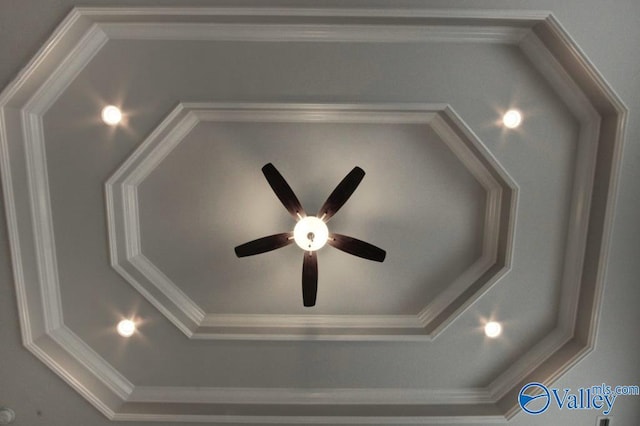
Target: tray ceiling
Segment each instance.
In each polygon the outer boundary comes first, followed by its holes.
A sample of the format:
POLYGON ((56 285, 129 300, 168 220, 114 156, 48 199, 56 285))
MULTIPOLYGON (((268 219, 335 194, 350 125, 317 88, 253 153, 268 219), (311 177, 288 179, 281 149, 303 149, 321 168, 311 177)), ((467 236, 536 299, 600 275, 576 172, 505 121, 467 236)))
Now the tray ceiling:
POLYGON ((502 421, 516 414, 516 394, 525 381, 552 381, 593 348, 626 110, 552 15, 419 14, 400 11, 308 9, 113 9, 74 9, 31 63, 0 96, 2 172, 24 345, 110 419, 242 422, 361 422, 383 416, 390 422, 502 421), (232 247, 259 236, 291 230, 293 224, 259 172, 268 161, 276 165, 312 212, 339 181, 356 164, 368 173, 359 189, 329 226, 387 249, 386 262, 375 265, 330 249, 321 249, 318 305, 303 309, 300 296, 301 251, 295 246, 249 259, 235 259, 232 247), (126 119, 112 128, 100 122, 100 110, 107 104, 119 105, 126 119), (507 131, 498 121, 510 106, 523 110, 523 126, 507 131), (115 334, 115 324, 124 317, 135 317, 139 331, 128 341, 115 334), (481 327, 490 319, 501 321, 505 330, 501 339, 486 340, 481 327), (371 352, 366 344, 373 341, 388 343, 371 352))

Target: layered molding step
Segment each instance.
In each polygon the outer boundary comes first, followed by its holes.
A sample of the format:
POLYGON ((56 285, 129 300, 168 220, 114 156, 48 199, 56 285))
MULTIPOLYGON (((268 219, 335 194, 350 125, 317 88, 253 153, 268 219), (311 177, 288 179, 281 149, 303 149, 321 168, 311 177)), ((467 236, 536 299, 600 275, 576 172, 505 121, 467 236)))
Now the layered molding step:
MULTIPOLYGON (((24 345, 111 420, 190 421, 249 423, 405 423, 502 422, 518 413, 517 392, 528 381, 551 383, 593 349, 609 247, 627 109, 553 15, 546 13, 520 14, 388 9, 204 8, 195 9, 79 8, 72 11, 28 65, 0 95, 0 160, 13 268, 24 345), (329 389, 305 392, 277 389, 188 389, 170 386, 158 388, 136 387, 64 325, 54 240, 42 118, 71 82, 112 39, 275 41, 313 41, 385 43, 420 42, 498 43, 518 47, 566 104, 579 123, 580 129, 557 327, 483 389, 447 391, 447 401, 436 391, 329 389), (337 401, 333 391, 345 398, 337 401)), ((485 236, 485 262, 449 290, 436 307, 427 308, 415 318, 396 318, 382 325, 395 337, 433 337, 509 267, 509 245, 512 238, 516 187, 451 109, 424 105, 417 108, 363 105, 244 104, 234 109, 227 105, 181 104, 158 129, 157 155, 161 156, 200 120, 211 119, 213 110, 234 116, 277 120, 280 109, 295 113, 304 121, 305 112, 316 109, 358 120, 379 118, 428 121, 459 157, 495 199, 488 204, 499 210, 487 214, 486 228, 498 233, 485 236)), ((311 321, 305 318, 247 318, 209 316, 154 271, 137 245, 134 187, 154 165, 154 139, 150 138, 139 148, 150 152, 132 156, 128 164, 108 184, 112 259, 115 267, 162 312, 187 335, 194 338, 209 338, 224 335, 245 338, 256 337, 256 325, 271 321, 268 338, 302 336, 296 329, 283 332, 282 323, 311 321)), ((367 318, 364 324, 349 318, 311 320, 323 336, 352 340, 354 326, 367 340, 378 334, 369 328, 380 319, 367 318)))

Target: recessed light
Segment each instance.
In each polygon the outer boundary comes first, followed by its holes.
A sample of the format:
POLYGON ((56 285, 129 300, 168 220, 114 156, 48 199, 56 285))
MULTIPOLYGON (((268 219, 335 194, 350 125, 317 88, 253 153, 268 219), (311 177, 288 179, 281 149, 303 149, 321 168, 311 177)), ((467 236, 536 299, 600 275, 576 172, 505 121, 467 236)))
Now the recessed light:
POLYGON ((121 110, 118 107, 111 105, 104 107, 101 114, 102 119, 106 124, 114 126, 121 122, 122 116, 121 110))
POLYGON ((517 127, 521 124, 522 118, 522 114, 517 110, 513 109, 506 112, 503 117, 503 124, 508 128, 512 129, 517 127))
POLYGON ((133 321, 128 319, 124 319, 119 322, 117 326, 117 333, 124 337, 129 337, 133 335, 136 329, 136 325, 133 321))
POLYGON ((502 327, 500 323, 493 321, 486 323, 484 330, 485 330, 485 332, 486 336, 490 338, 496 338, 500 335, 502 331, 502 327))

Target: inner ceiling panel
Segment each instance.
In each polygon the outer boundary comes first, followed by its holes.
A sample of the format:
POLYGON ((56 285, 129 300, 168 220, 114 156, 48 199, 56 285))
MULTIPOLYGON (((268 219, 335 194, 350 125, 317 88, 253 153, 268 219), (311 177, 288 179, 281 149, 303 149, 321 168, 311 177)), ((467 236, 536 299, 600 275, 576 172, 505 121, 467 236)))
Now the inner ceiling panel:
POLYGON ((138 188, 143 253, 206 312, 221 313, 416 314, 476 260, 480 257, 485 213, 485 191, 460 161, 426 124, 268 123, 211 123, 204 122, 188 135, 138 188), (288 179, 310 215, 314 214, 342 177, 356 165, 370 171, 350 200, 329 223, 330 230, 364 239, 384 248, 389 253, 384 263, 370 263, 327 247, 318 252, 320 267, 318 303, 312 310, 301 305, 300 281, 302 252, 293 245, 274 253, 238 260, 232 248, 240 243, 273 233, 290 231, 295 223, 280 204, 260 171, 261 166, 272 161, 288 179), (254 164, 254 171, 245 176, 237 164, 254 164))
MULTIPOLYGON (((555 322, 571 188, 577 125, 561 101, 515 48, 489 45, 427 44, 275 43, 110 41, 86 67, 43 118, 59 277, 66 325, 137 385, 463 388, 486 384, 485 371, 500 372, 514 357, 530 348, 555 322), (512 269, 489 293, 456 319, 434 342, 206 342, 189 340, 109 267, 103 183, 180 101, 345 102, 400 102, 449 103, 520 186, 512 269), (502 319, 517 318, 505 332, 505 344, 487 345, 478 326, 479 319, 493 313, 499 305, 502 319), (138 341, 122 342, 112 329, 120 316, 134 313, 145 319, 138 341), (501 109, 514 103, 524 109, 525 125, 507 138, 497 123, 501 109), (120 103, 128 118, 122 129, 107 128, 96 119, 106 103, 120 103)), ((255 140, 256 126, 232 130, 251 150, 226 142, 210 144, 219 124, 203 124, 175 154, 194 161, 193 170, 168 162, 142 191, 144 214, 155 218, 167 201, 150 196, 173 183, 179 201, 199 200, 164 236, 185 245, 183 231, 197 245, 181 248, 193 251, 194 269, 174 258, 181 249, 157 238, 161 222, 146 221, 145 238, 154 255, 179 282, 186 270, 185 290, 201 300, 216 289, 226 294, 203 302, 213 309, 298 311, 300 255, 292 247, 240 263, 231 257, 233 246, 267 233, 283 230, 292 223, 263 180, 259 168, 267 161, 276 163, 309 210, 316 209, 346 172, 357 163, 368 173, 361 187, 335 219, 335 229, 388 249, 390 262, 379 265, 366 263, 333 250, 320 253, 320 285, 333 286, 333 291, 319 294, 327 299, 326 313, 416 311, 416 301, 397 298, 384 305, 383 292, 419 277, 420 270, 402 271, 404 265, 413 268, 419 250, 436 250, 427 236, 398 241, 396 234, 408 236, 410 222, 424 218, 435 206, 427 190, 448 198, 435 171, 446 164, 455 167, 444 152, 418 151, 427 167, 418 167, 418 158, 386 141, 385 134, 414 144, 423 133, 430 149, 438 145, 433 135, 419 128, 386 129, 372 140, 344 143, 344 134, 368 134, 346 128, 326 130, 322 125, 292 129, 279 142, 255 140), (271 297, 263 278, 272 273, 276 294, 285 298, 260 307, 227 296, 226 291, 271 297), (379 192, 393 195, 406 206, 412 203, 407 189, 423 194, 412 209, 381 205, 379 192), (220 273, 217 262, 235 262, 212 287, 199 287, 208 273, 220 273), (371 300, 352 290, 355 280, 377 288, 371 300), (241 204, 239 212, 222 214, 217 200, 224 204, 232 199, 241 204), (225 155, 232 157, 217 170, 206 167, 225 155), (172 181, 185 176, 203 185, 172 181), (260 215, 260 221, 247 223, 249 215, 260 215), (313 151, 320 167, 316 168, 308 153, 313 151), (197 158, 198 147, 205 149, 203 158, 197 158), (210 222, 216 235, 205 233, 210 222), (219 179, 224 169, 231 178, 219 179), (187 229, 192 220, 198 229, 187 229)), ((483 202, 464 173, 448 183, 450 189, 463 188, 472 213, 483 202)), ((472 230, 477 224, 466 211, 434 212, 436 219, 455 214, 472 230)), ((429 218, 417 225, 422 232, 448 225, 429 218)), ((457 193, 445 207, 459 209, 457 193)), ((177 214, 177 206, 166 205, 166 214, 177 214)))

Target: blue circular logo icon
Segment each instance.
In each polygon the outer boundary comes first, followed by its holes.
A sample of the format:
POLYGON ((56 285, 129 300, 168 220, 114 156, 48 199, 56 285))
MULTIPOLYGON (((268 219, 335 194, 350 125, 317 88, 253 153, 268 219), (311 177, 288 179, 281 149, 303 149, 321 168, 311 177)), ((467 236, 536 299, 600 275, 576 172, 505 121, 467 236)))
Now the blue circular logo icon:
POLYGON ((524 385, 519 394, 518 401, 521 408, 530 415, 537 415, 543 413, 548 409, 550 402, 550 393, 547 387, 540 383, 534 382, 524 385))

